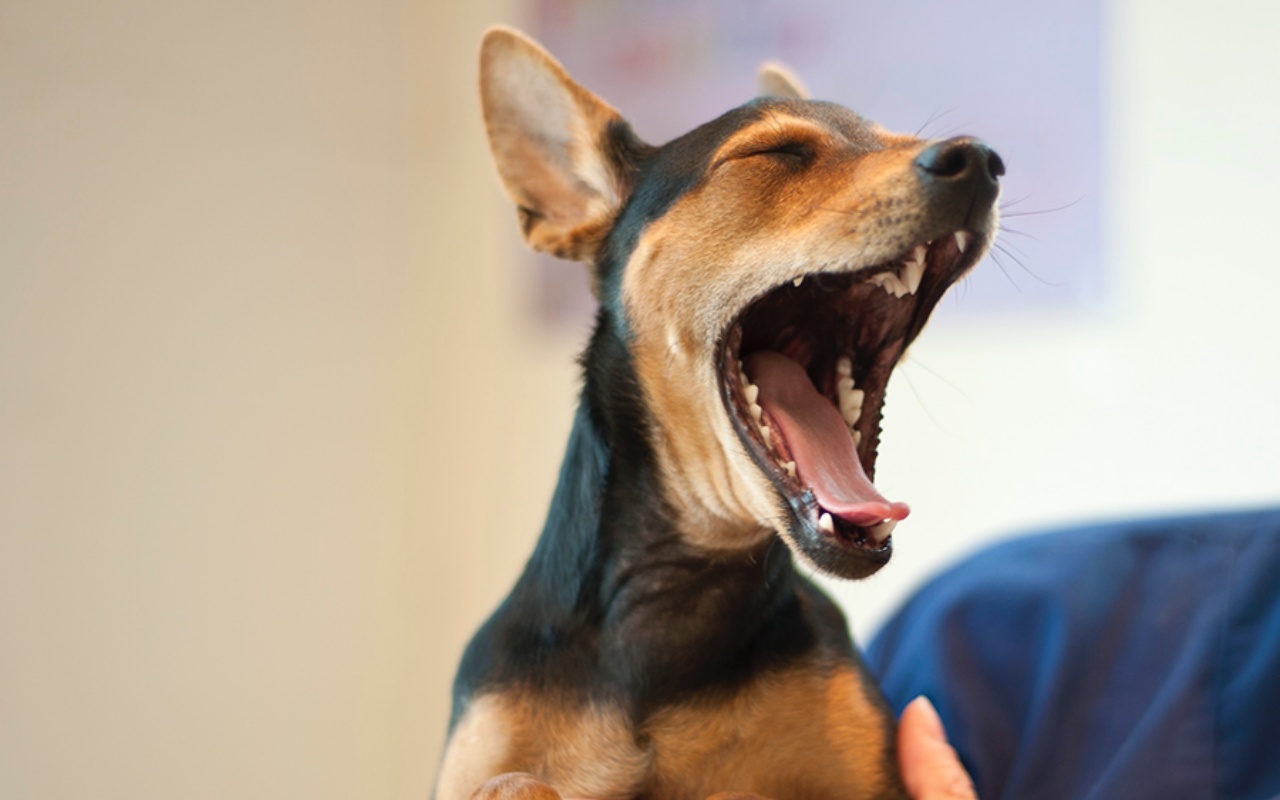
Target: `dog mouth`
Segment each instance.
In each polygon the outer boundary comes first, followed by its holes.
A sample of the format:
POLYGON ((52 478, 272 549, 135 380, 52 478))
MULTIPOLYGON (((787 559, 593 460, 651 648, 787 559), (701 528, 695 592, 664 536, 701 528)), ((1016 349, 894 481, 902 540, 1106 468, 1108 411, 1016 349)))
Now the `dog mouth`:
POLYGON ((843 578, 869 576, 890 559, 893 528, 910 513, 907 504, 884 498, 873 484, 887 381, 902 352, 918 334, 947 288, 976 261, 984 246, 971 231, 953 231, 915 245, 894 260, 875 266, 800 274, 747 304, 722 337, 718 367, 722 398, 734 428, 756 465, 781 495, 791 517, 786 535, 816 567, 843 578))

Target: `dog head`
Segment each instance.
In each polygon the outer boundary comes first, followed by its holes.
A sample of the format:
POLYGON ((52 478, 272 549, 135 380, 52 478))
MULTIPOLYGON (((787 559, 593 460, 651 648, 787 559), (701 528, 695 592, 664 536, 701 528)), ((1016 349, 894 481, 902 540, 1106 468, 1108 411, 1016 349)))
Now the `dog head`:
POLYGON ((873 482, 885 385, 892 369, 949 286, 981 259, 995 234, 1000 158, 983 143, 971 138, 930 141, 894 134, 836 104, 807 100, 801 86, 782 69, 768 66, 760 75, 764 95, 659 148, 642 143, 615 110, 575 82, 543 49, 513 30, 493 29, 482 44, 482 102, 492 150, 504 186, 517 205, 524 238, 533 248, 588 263, 604 326, 628 351, 665 497, 683 537, 696 546, 722 550, 754 547, 776 530, 801 558, 841 578, 866 576, 889 560, 892 527, 909 509, 880 495, 873 482))

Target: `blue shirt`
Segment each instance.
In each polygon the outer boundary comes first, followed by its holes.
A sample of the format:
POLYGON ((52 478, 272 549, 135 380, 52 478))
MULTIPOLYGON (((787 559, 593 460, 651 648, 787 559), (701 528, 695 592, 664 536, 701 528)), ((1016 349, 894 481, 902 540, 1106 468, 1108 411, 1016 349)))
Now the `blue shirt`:
POLYGON ((958 565, 930 582, 886 624, 867 651, 867 659, 897 713, 920 693, 932 699, 982 798, 1117 798, 1261 800, 1280 797, 1280 509, 1104 525, 1060 531, 998 545, 958 565))

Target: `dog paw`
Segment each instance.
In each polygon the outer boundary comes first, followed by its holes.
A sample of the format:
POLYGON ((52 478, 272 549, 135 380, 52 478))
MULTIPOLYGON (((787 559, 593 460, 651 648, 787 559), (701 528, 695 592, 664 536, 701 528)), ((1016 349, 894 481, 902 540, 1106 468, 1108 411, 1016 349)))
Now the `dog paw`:
POLYGON ((562 795, 552 787, 530 774, 513 772, 500 775, 487 781, 471 795, 470 800, 563 800, 562 795))

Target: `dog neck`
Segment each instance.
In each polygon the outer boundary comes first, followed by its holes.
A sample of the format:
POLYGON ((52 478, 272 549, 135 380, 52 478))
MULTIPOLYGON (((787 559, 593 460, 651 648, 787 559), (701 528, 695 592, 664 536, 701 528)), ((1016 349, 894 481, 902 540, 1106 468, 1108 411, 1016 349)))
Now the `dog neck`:
POLYGON ((567 652, 592 663, 597 675, 602 665, 614 689, 642 706, 658 704, 709 685, 728 686, 735 675, 745 679, 763 666, 811 647, 812 629, 803 623, 802 596, 812 589, 794 573, 790 552, 777 537, 743 551, 711 551, 689 544, 666 503, 624 344, 603 317, 585 357, 586 381, 547 521, 534 553, 505 608, 520 617, 532 638, 527 649, 561 661, 567 652))

